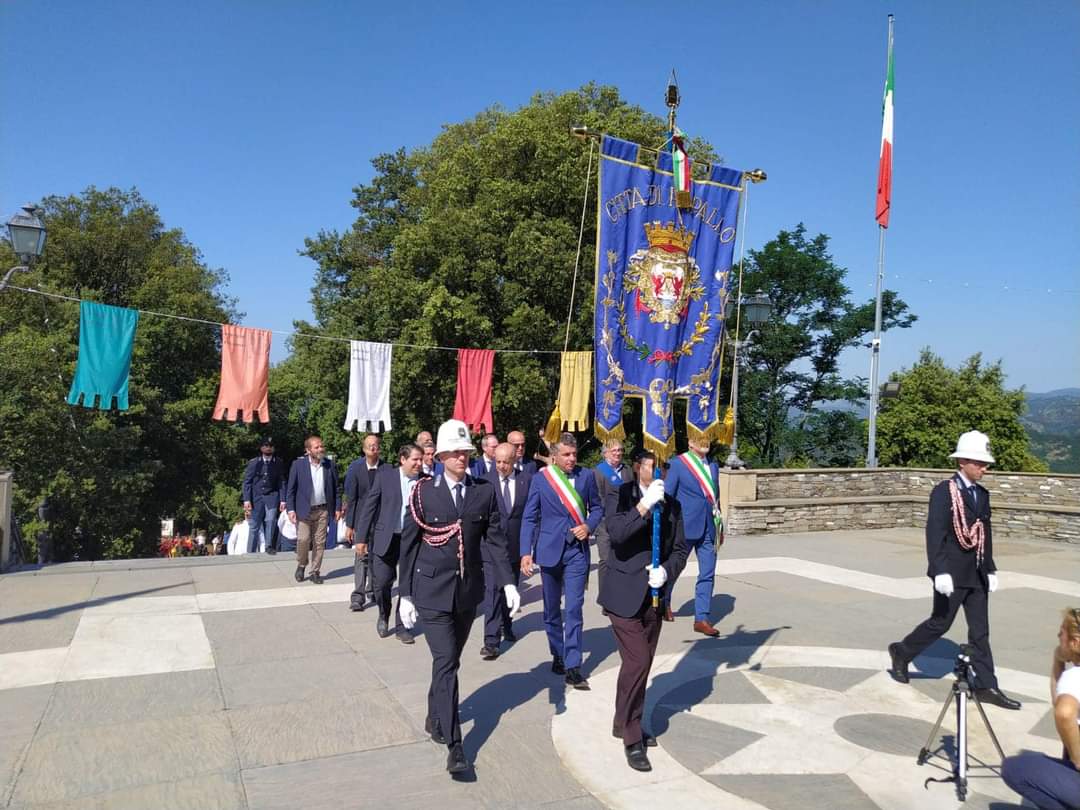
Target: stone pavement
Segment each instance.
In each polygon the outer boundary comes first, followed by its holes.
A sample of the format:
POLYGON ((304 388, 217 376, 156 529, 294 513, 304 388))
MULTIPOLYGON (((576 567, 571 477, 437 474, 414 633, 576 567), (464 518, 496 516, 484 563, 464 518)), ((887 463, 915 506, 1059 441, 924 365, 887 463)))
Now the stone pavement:
MULTIPOLYGON (((519 640, 494 662, 480 661, 481 626, 474 627, 460 673, 465 750, 476 765, 473 779, 453 782, 444 772, 445 752, 422 733, 431 658, 421 637, 412 647, 375 635, 375 612, 350 613, 351 551, 327 553, 324 585, 295 584, 290 555, 65 564, 0 577, 0 808, 419 808, 638 807, 660 803, 666 808, 1001 808, 1019 806, 1014 795, 988 769, 973 769, 968 802, 960 806, 951 785, 923 783, 949 773, 943 759, 920 767, 914 762, 950 689, 952 661, 966 632, 963 619, 919 661, 911 687, 895 684, 887 677, 885 647, 926 617, 930 602, 921 531, 898 529, 731 538, 720 554, 713 616, 723 636, 711 641, 691 632, 693 559, 676 587, 677 622, 664 626, 646 708, 646 723, 659 737, 650 775, 630 771, 610 730, 618 657, 610 629, 595 604, 595 582, 587 597, 584 667, 593 690, 569 693, 550 671, 536 576, 522 589, 525 607, 516 624, 519 640)), ((992 600, 993 645, 1002 687, 1025 701, 1022 712, 986 709, 1007 754, 1027 749, 1060 752, 1048 703, 1047 667, 1062 607, 1080 602, 1080 548, 1033 541, 996 542, 1002 585, 992 600)), ((997 761, 976 713, 968 722, 972 754, 989 764, 997 761)), ((955 720, 951 708, 936 746, 945 753, 954 746, 955 720)))

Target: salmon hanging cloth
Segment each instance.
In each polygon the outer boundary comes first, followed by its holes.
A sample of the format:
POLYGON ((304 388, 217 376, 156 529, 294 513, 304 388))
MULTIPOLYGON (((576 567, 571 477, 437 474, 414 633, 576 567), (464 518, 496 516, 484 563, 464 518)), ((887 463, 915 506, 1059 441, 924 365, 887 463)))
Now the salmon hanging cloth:
POLYGON ((582 431, 587 429, 589 424, 588 407, 591 384, 593 351, 579 351, 577 352, 563 352, 561 356, 560 384, 558 397, 553 411, 545 428, 544 438, 547 443, 557 441, 564 428, 573 431, 582 431))
POLYGON ((231 410, 233 421, 243 420, 250 423, 255 421, 257 411, 259 420, 264 423, 270 422, 268 400, 268 379, 271 331, 226 324, 222 324, 221 379, 220 388, 212 419, 225 420, 231 410))
POLYGON ((78 405, 81 397, 84 407, 94 408, 95 398, 99 396, 98 407, 103 410, 111 409, 114 397, 117 401, 117 408, 123 411, 128 409, 129 374, 135 333, 139 315, 138 311, 83 300, 80 305, 79 350, 76 372, 67 400, 70 405, 78 405))
POLYGON ((475 432, 483 430, 489 432, 493 431, 492 405, 492 377, 495 351, 486 349, 458 349, 458 369, 457 388, 453 419, 461 420, 475 432))

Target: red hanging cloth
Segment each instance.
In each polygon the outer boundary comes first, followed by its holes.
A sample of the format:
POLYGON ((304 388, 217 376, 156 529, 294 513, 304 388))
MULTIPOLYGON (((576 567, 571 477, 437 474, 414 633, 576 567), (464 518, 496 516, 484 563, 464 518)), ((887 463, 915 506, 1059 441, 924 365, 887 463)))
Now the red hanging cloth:
POLYGON ((491 399, 492 395, 492 377, 495 351, 486 349, 458 349, 458 376, 455 406, 452 418, 462 420, 475 432, 493 432, 493 423, 491 399))

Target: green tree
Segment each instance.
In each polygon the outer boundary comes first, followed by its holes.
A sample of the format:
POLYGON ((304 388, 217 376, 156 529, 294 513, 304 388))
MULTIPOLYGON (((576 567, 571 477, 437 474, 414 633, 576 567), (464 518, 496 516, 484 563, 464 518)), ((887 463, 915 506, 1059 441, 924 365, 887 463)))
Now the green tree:
MULTIPOLYGON (((143 556, 155 553, 161 517, 178 516, 182 525, 207 526, 228 502, 221 488, 231 489, 234 513, 240 504, 238 486, 244 451, 253 444, 248 430, 210 422, 220 367, 220 331, 204 324, 145 316, 140 319, 133 352, 129 411, 101 411, 65 403, 76 363, 78 342, 78 305, 8 289, 0 298, 0 467, 15 471, 15 512, 31 538, 39 525, 34 515, 37 504, 47 495, 53 507, 54 555, 56 559, 143 556)), ((220 291, 226 276, 208 267, 180 230, 165 227, 156 209, 135 191, 88 189, 82 194, 43 200, 48 239, 44 256, 16 283, 113 305, 188 315, 217 323, 235 319, 232 302, 220 291)), ((0 259, 12 263, 10 251, 0 259)))
MULTIPOLYGON (((319 264, 313 294, 316 325, 321 333, 414 345, 394 348, 391 397, 394 404, 392 445, 424 428, 431 429, 452 413, 456 384, 456 352, 431 350, 432 346, 558 351, 563 348, 590 147, 567 136, 572 123, 652 146, 664 141, 665 121, 623 101, 615 89, 590 85, 572 93, 539 95, 513 113, 494 107, 465 122, 448 126, 430 145, 412 151, 398 150, 374 159, 375 179, 353 190, 358 217, 347 233, 323 232, 308 240, 305 252, 319 264)), ((308 393, 295 417, 305 430, 319 430, 334 450, 351 457, 359 453, 360 436, 342 432, 348 376, 347 352, 341 344, 297 338, 292 357, 275 372, 272 386, 287 385, 308 393)), ((499 353, 493 375, 493 418, 501 431, 520 426, 531 441, 549 414, 557 388, 558 354, 499 353)), ((596 159, 593 153, 589 203, 569 337, 571 350, 592 346, 596 159)), ((696 156, 713 159, 712 150, 700 141, 692 146, 696 156)))
POLYGON ((1026 407, 1023 389, 1006 390, 1001 361, 985 365, 980 354, 975 354, 955 369, 948 368, 942 359, 925 348, 914 366, 891 375, 890 379, 901 383, 900 396, 882 401, 877 430, 879 457, 883 465, 914 467, 950 468, 955 464, 949 457, 960 434, 970 430, 979 430, 989 435, 996 468, 1001 470, 1042 472, 1047 470, 1046 464, 1032 454, 1021 419, 1026 407))
MULTIPOLYGON (((770 297, 773 307, 771 315, 744 352, 740 374, 739 409, 740 455, 763 466, 774 466, 806 452, 804 444, 819 447, 836 442, 836 430, 851 430, 855 424, 849 417, 815 417, 815 405, 838 401, 856 404, 866 401, 865 379, 841 377, 838 358, 847 349, 865 344, 874 324, 874 302, 853 303, 845 279, 847 271, 835 263, 828 250, 828 236, 821 234, 809 239, 801 222, 793 231, 782 231, 761 249, 749 251, 743 283, 744 294, 760 289, 770 297), (791 428, 812 435, 792 440, 791 428)), ((883 330, 908 327, 917 319, 895 292, 886 290, 882 295, 883 330)), ((849 435, 843 445, 847 450, 829 457, 847 464, 854 463, 849 435)), ((740 330, 744 339, 751 328, 745 321, 740 330)))

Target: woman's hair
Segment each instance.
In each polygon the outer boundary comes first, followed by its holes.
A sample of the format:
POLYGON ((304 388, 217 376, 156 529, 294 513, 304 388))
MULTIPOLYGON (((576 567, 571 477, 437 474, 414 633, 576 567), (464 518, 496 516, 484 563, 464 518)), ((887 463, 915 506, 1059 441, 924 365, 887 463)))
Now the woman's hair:
MULTIPOLYGON (((1070 640, 1075 639, 1080 639, 1080 608, 1066 608, 1063 612, 1063 624, 1070 640)), ((1080 650, 1071 654, 1066 660, 1069 663, 1080 665, 1080 650)))

